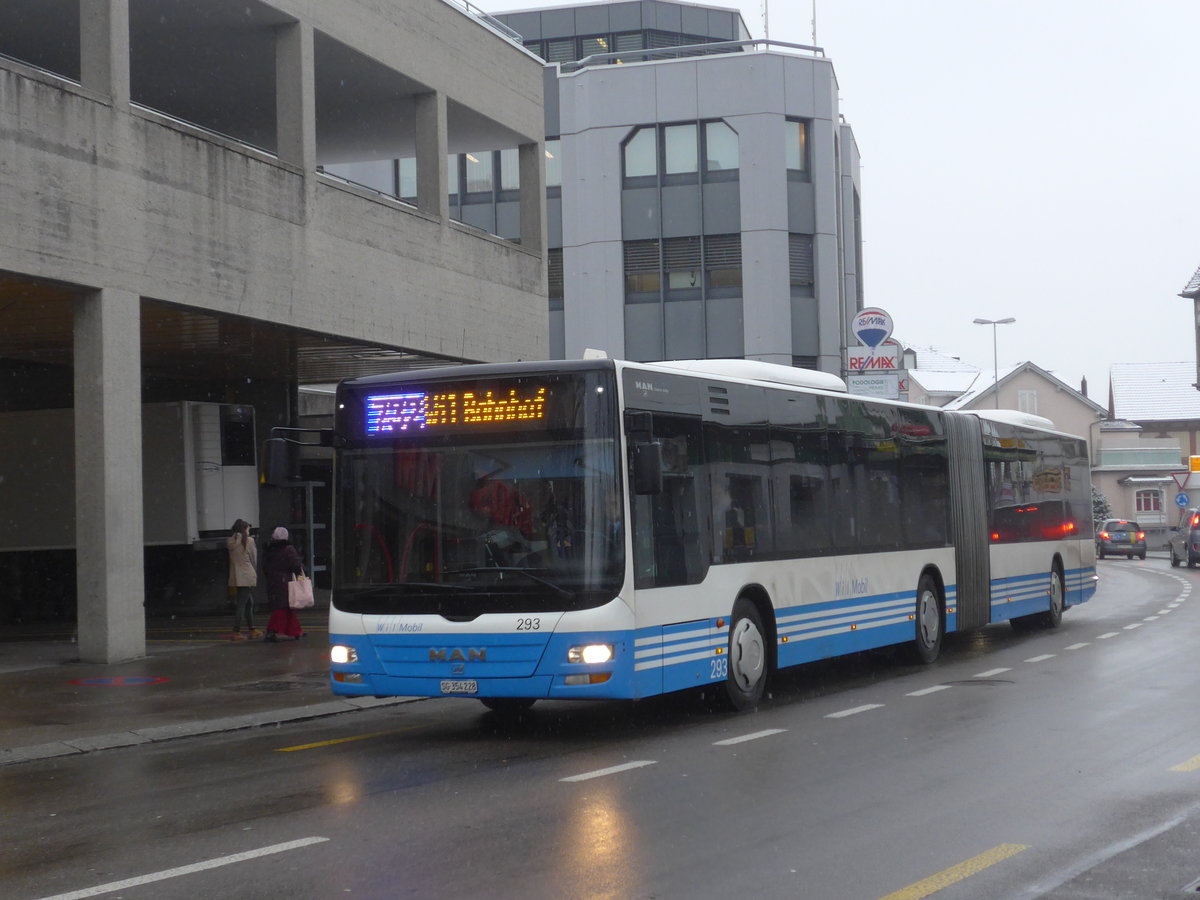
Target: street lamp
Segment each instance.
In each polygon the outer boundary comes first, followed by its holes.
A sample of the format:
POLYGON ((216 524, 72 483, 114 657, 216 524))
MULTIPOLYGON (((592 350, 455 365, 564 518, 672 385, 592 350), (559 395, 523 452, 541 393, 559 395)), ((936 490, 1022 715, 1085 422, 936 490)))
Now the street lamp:
POLYGON ((982 318, 974 318, 973 324, 990 325, 993 327, 993 346, 994 390, 995 407, 999 409, 998 380, 998 368, 997 347, 996 326, 1002 324, 1009 324, 1016 321, 1014 317, 1008 317, 997 320, 993 320, 982 318))

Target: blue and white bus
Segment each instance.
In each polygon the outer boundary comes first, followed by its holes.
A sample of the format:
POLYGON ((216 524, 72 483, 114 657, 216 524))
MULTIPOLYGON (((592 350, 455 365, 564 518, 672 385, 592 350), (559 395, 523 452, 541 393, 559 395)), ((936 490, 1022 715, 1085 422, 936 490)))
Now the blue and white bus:
POLYGON ((1058 626, 1065 608, 1087 601, 1096 588, 1087 441, 1055 431, 1049 420, 1014 412, 961 412, 850 395, 835 376, 738 359, 645 363, 590 360, 460 366, 354 379, 337 392, 333 577, 330 619, 332 688, 340 695, 473 697, 494 709, 517 711, 540 699, 639 698, 706 685, 723 686, 734 708, 753 708, 779 668, 888 645, 906 645, 924 663, 936 659, 945 634, 1007 620, 1015 625, 1058 626))

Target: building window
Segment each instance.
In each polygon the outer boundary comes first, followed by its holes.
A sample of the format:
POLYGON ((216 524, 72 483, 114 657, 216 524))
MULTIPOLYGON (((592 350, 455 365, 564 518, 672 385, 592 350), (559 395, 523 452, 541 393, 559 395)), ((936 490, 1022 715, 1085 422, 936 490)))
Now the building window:
POLYGON ((466 193, 471 194, 486 193, 490 195, 493 187, 493 161, 491 152, 479 151, 465 154, 465 171, 466 193))
POLYGON ((741 234, 705 236, 704 241, 704 261, 707 295, 714 297, 741 296, 742 283, 741 234))
POLYGON ((400 158, 397 163, 399 195, 402 200, 415 203, 417 196, 417 177, 416 158, 400 158))
MULTIPOLYGON (((629 33, 617 34, 613 36, 614 52, 627 52, 640 50, 645 47, 645 40, 644 33, 640 32, 633 32, 629 33)), ((639 61, 643 58, 640 56, 634 57, 635 61, 639 61)))
POLYGON ((661 282, 660 261, 661 246, 659 240, 641 240, 624 242, 624 261, 626 302, 656 302, 660 300, 661 282))
POLYGON ((704 169, 706 181, 729 180, 737 177, 739 166, 739 146, 737 133, 723 121, 705 122, 704 129, 704 169))
POLYGON ((624 145, 625 186, 645 186, 647 181, 653 182, 657 175, 657 154, 656 127, 644 127, 636 130, 624 145))
POLYGON ((1036 390, 1018 390, 1018 408, 1021 412, 1034 415, 1037 415, 1037 394, 1036 390))
POLYGON ((785 157, 789 180, 809 180, 809 124, 805 121, 788 119, 786 123, 785 138, 785 157))
POLYGON ((545 140, 545 178, 547 188, 562 187, 561 139, 555 138, 545 140))
POLYGON ((581 38, 581 58, 586 58, 593 55, 609 53, 611 49, 609 43, 607 36, 591 36, 581 38))
POLYGON ((563 256, 562 248, 549 248, 547 253, 548 298, 550 310, 563 310, 564 292, 563 256))
POLYGON ((550 40, 546 41, 544 59, 549 63, 574 61, 578 59, 575 38, 569 38, 550 40))
POLYGON ((792 296, 813 296, 814 284, 813 236, 806 234, 788 234, 789 262, 789 278, 790 292, 792 296))
POLYGON ((519 165, 519 151, 515 147, 499 151, 500 175, 500 191, 519 191, 520 186, 519 165))
POLYGON ((691 299, 701 297, 701 240, 699 236, 682 237, 663 240, 663 266, 666 276, 667 299, 691 299))
POLYGON ((1137 490, 1135 497, 1136 513, 1162 513, 1162 492, 1157 489, 1137 490))
MULTIPOLYGON (((663 127, 664 161, 664 176, 694 176, 697 171, 698 163, 697 128, 694 123, 679 125, 671 125, 663 127)), ((694 177, 669 179, 674 182, 693 181, 694 177)))

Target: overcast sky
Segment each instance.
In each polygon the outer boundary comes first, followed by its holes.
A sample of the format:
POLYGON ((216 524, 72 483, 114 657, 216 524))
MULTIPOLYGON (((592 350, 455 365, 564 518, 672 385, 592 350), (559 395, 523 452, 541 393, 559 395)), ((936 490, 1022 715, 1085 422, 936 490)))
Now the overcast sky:
MULTIPOLYGON (((1177 297, 1200 263, 1200 0, 816 0, 816 44, 832 59, 840 88, 841 113, 854 130, 862 161, 862 196, 866 303, 891 312, 900 340, 946 350, 984 369, 992 369, 992 327, 971 324, 975 317, 1018 320, 997 328, 999 365, 1030 360, 1076 388, 1086 375, 1090 397, 1106 405, 1109 366, 1114 363, 1195 360, 1193 304, 1177 297)), ((770 38, 812 44, 813 0, 769 0, 770 38)), ((753 38, 764 36, 763 0, 736 0, 715 5, 739 9, 753 38)), ((474 0, 488 12, 565 5, 544 0, 474 0)))

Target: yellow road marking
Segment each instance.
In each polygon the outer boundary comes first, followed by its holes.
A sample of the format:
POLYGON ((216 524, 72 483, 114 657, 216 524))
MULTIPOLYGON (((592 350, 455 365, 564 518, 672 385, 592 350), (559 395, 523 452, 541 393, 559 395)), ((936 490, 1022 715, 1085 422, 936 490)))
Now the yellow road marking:
POLYGON ((1178 765, 1171 767, 1170 771, 1183 772, 1190 772, 1200 770, 1200 754, 1178 765))
POLYGON ((957 883, 1023 851, 1029 849, 1029 845, 1013 844, 1002 844, 974 857, 900 890, 885 896, 880 900, 921 900, 945 888, 957 883))
POLYGON ((368 739, 381 736, 416 730, 426 726, 412 726, 405 728, 397 729, 355 736, 312 743, 283 748, 277 748, 276 752, 291 752, 318 748, 368 739))

